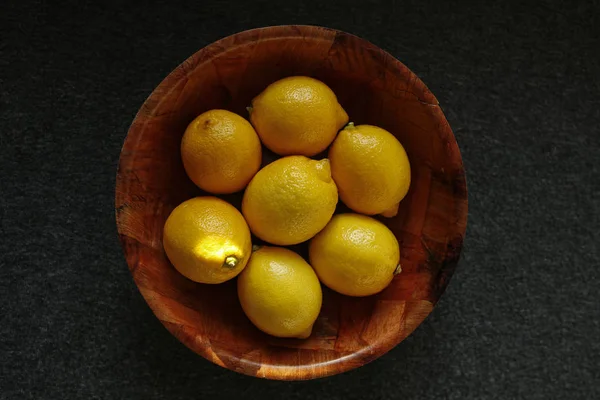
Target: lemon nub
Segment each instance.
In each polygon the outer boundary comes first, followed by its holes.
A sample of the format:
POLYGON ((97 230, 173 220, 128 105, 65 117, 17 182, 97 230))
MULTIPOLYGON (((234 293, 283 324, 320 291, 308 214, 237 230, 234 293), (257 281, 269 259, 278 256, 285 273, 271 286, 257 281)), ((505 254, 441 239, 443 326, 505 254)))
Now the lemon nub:
POLYGON ((236 267, 239 261, 238 258, 232 255, 226 257, 224 263, 223 262, 223 267, 230 268, 232 269, 236 267))
POLYGON ((389 218, 396 216, 398 214, 399 204, 400 203, 397 203, 388 209, 380 213, 381 216, 389 218))
POLYGON ((317 162, 316 167, 316 171, 318 178, 324 182, 329 183, 332 181, 330 162, 330 161, 326 158, 317 162))

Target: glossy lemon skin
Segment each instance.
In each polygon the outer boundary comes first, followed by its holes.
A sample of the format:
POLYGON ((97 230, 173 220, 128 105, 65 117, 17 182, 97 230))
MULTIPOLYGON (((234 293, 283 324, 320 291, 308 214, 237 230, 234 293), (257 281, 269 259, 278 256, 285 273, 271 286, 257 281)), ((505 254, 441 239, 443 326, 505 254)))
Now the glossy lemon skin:
POLYGON ((305 338, 310 336, 313 325, 319 314, 322 303, 322 293, 319 281, 313 269, 302 257, 288 249, 277 247, 263 246, 253 253, 247 266, 238 278, 237 285, 240 302, 245 313, 255 326, 264 332, 277 337, 305 338))
POLYGON ((262 151, 260 140, 251 124, 241 116, 226 110, 215 109, 203 113, 197 117, 188 125, 181 142, 181 156, 186 173, 195 184, 202 189, 214 194, 223 194, 232 193, 242 190, 249 182, 260 167, 262 151))
POLYGON ((381 128, 370 125, 356 125, 348 124, 339 134, 331 146, 328 154, 331 164, 332 175, 338 188, 341 200, 354 211, 368 215, 373 215, 382 213, 386 216, 392 216, 396 214, 399 202, 405 197, 409 189, 411 181, 411 170, 409 161, 406 151, 399 141, 389 132, 381 128))
POLYGON ((338 199, 336 186, 332 178, 328 159, 318 161, 302 156, 288 156, 275 161, 261 169, 252 180, 245 191, 242 204, 242 212, 252 232, 259 238, 272 244, 281 245, 290 245, 303 242, 311 238, 321 230, 329 221, 335 210, 338 199))
POLYGON ((321 282, 333 290, 349 296, 368 296, 379 292, 389 285, 395 274, 399 272, 400 250, 398 242, 393 233, 382 223, 371 217, 352 213, 335 215, 326 227, 312 239, 309 245, 309 260, 321 282))
POLYGON ((298 155, 313 156, 325 150, 334 139, 337 133, 348 121, 348 115, 338 102, 335 94, 329 87, 319 80, 304 76, 295 76, 282 79, 271 84, 263 92, 253 99, 250 115, 250 119, 264 145, 278 155, 298 155))
POLYGON ((237 276, 244 268, 248 261, 252 248, 250 231, 241 213, 233 206, 221 199, 210 196, 203 196, 190 199, 182 203, 171 212, 164 226, 163 235, 163 246, 169 260, 178 271, 189 279, 200 283, 215 284, 224 282, 237 276))

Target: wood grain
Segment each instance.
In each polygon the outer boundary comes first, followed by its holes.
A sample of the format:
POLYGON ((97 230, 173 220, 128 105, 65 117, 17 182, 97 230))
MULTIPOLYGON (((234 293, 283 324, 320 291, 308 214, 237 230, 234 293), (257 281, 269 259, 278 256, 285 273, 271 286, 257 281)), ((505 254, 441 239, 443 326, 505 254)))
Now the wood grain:
MULTIPOLYGON (((216 364, 249 375, 271 379, 296 380, 327 376, 358 367, 379 357, 407 337, 428 315, 446 287, 459 259, 467 221, 467 191, 461 156, 453 134, 435 97, 407 67, 379 48, 353 35, 325 28, 302 26, 278 26, 247 31, 225 38, 202 49, 180 65, 157 87, 141 107, 130 128, 121 153, 116 186, 116 217, 119 235, 132 276, 148 304, 169 331, 191 349, 216 364), (361 299, 342 296, 325 288, 323 308, 311 337, 306 340, 278 339, 259 332, 244 315, 237 299, 234 281, 214 286, 193 283, 177 273, 168 261, 162 248, 162 228, 169 213, 182 201, 203 193, 186 177, 179 154, 180 141, 186 126, 196 115, 213 108, 224 108, 247 117, 245 108, 253 97, 275 80, 292 75, 307 75, 322 80, 333 89, 353 122, 378 125, 392 132, 405 146, 412 165, 412 186, 393 219, 380 218, 396 235, 401 245, 403 271, 381 294, 361 299)), ((238 207, 241 193, 223 197, 238 207)), ((294 248, 305 256, 307 246, 299 245, 294 248)), ((265 163, 275 158, 265 151, 265 163)))

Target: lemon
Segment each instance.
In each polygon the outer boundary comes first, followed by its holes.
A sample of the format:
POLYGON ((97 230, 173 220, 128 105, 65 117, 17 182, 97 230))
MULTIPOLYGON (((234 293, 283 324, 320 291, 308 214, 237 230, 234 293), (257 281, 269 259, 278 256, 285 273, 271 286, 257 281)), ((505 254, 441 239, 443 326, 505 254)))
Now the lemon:
POLYGON ((352 213, 335 215, 327 226, 317 235, 312 239, 309 245, 309 259, 321 282, 333 290, 349 296, 368 296, 379 292, 388 286, 395 274, 401 271, 399 266, 400 254, 399 244, 393 233, 382 223, 370 217, 352 213))
POLYGON ((250 119, 264 145, 274 152, 280 155, 300 155, 311 156, 323 151, 331 144, 337 133, 348 121, 348 115, 338 102, 335 94, 329 87, 319 80, 303 76, 293 76, 276 81, 267 87, 263 92, 253 99, 250 115, 250 119))
POLYGON ((163 236, 163 246, 168 258, 176 269, 187 278, 196 282, 214 284, 226 281, 238 275, 244 268, 250 256, 252 247, 250 231, 242 215, 235 207, 220 199, 210 196, 192 198, 183 202, 172 211, 164 225, 163 236))
POLYGON ((338 198, 336 186, 331 176, 329 160, 325 159, 318 161, 302 156, 288 156, 277 160, 261 169, 254 177, 246 189, 242 203, 242 211, 251 230, 257 237, 273 244, 282 245, 292 245, 308 240, 321 230, 329 221, 335 210, 338 198))
POLYGON ((331 162, 332 175, 338 188, 341 200, 351 209, 362 214, 372 215, 381 213, 388 217, 397 214, 398 204, 406 195, 410 186, 411 176, 410 164, 405 150, 398 140, 389 132, 379 127, 368 125, 362 125, 354 126, 351 122, 339 134, 331 146, 328 156, 331 162))
POLYGON ((242 190, 249 182, 260 167, 261 161, 261 143, 251 124, 241 116, 226 110, 215 109, 203 113, 197 117, 188 125, 181 142, 181 155, 184 167, 189 177, 197 186, 206 191, 216 194, 223 194, 236 192, 242 190))
POLYGON ((248 264, 238 279, 237 286, 239 299, 245 313, 254 325, 264 332, 274 336, 281 337, 305 338, 311 335, 312 327, 320 311, 322 302, 322 293, 319 281, 311 266, 301 257, 292 251, 284 248, 263 246, 253 253, 248 264))

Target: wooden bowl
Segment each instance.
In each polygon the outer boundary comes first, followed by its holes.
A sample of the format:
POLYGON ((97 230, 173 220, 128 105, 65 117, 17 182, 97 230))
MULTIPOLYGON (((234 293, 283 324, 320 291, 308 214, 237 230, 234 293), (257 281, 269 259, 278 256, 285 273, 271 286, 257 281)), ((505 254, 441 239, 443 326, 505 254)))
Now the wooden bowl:
MULTIPOLYGON (((171 72, 142 105, 130 128, 121 153, 116 186, 116 219, 120 238, 131 273, 141 293, 155 314, 171 333, 192 350, 218 365, 252 376, 284 380, 310 379, 336 374, 364 365, 385 353, 409 335, 429 314, 446 287, 459 259, 467 221, 467 190, 460 152, 452 132, 435 97, 418 77, 392 56, 370 43, 350 34, 325 28, 304 26, 278 26, 247 31, 222 39, 200 50, 171 72), (324 288, 323 308, 310 337, 305 340, 275 338, 258 331, 245 316, 238 301, 235 280, 219 285, 198 284, 184 278, 169 263, 162 246, 163 225, 173 208, 188 198, 203 194, 185 175, 180 156, 180 141, 188 123, 199 114, 212 108, 225 108, 248 118, 246 108, 253 97, 274 81, 289 75, 307 75, 320 79, 331 87, 354 123, 381 126, 394 134, 406 148, 412 167, 412 185, 395 218, 380 218, 394 232, 400 243, 403 272, 380 294, 364 298, 345 297, 324 288)), ((241 197, 239 193, 223 197, 239 208, 241 197)), ((306 245, 294 247, 306 257, 306 245)))

